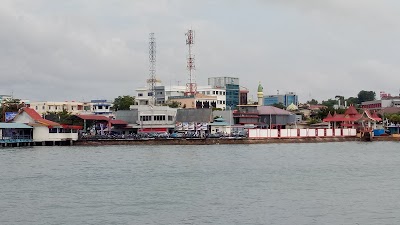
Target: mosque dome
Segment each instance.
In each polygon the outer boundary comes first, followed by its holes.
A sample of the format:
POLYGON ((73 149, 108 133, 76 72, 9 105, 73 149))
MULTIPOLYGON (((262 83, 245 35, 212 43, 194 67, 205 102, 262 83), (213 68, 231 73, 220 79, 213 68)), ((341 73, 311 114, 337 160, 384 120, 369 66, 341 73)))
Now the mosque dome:
POLYGON ((294 111, 299 109, 298 108, 295 104, 294 106, 294 103, 291 103, 286 109, 286 110, 290 111, 294 111))

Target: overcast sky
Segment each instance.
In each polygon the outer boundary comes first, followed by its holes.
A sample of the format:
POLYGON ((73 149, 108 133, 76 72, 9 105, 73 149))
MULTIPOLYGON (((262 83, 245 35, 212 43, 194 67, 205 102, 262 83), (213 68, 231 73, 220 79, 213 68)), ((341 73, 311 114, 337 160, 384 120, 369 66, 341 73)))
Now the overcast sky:
POLYGON ((13 93, 15 97, 33 101, 44 100, 53 101, 103 99, 112 99, 120 95, 135 95, 134 89, 143 86, 149 75, 148 50, 148 38, 150 31, 155 33, 157 44, 157 75, 165 85, 183 84, 187 82, 185 32, 191 27, 196 33, 194 51, 196 58, 196 78, 198 85, 207 85, 207 78, 214 76, 229 76, 238 77, 242 86, 248 87, 254 98, 260 80, 266 95, 292 91, 298 93, 301 103, 313 98, 320 100, 332 98, 336 95, 355 96, 361 90, 383 91, 398 95, 400 88, 400 1, 396 0, 224 0, 215 1, 199 0, 52 0, 0 0, 0 95, 13 93))

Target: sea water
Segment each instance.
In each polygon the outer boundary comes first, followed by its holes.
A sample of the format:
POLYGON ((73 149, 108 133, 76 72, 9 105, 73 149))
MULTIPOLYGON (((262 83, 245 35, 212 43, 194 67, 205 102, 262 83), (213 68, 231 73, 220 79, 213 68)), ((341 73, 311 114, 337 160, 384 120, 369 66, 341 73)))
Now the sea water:
POLYGON ((400 224, 400 142, 344 142, 335 143, 240 145, 184 146, 124 146, 0 148, 0 225, 58 224, 227 224, 400 224))

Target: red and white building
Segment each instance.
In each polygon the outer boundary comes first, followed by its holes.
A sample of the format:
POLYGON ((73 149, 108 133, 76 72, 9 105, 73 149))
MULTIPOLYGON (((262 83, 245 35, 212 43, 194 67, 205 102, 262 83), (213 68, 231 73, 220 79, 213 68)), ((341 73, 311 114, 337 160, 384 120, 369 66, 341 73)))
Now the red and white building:
POLYGON ((79 126, 62 125, 58 123, 48 120, 42 118, 34 109, 25 107, 21 108, 19 112, 13 120, 12 122, 26 124, 33 127, 33 142, 53 142, 70 141, 74 141, 78 140, 78 132, 79 126))
POLYGON ((378 116, 376 112, 372 113, 368 110, 364 109, 362 113, 359 113, 353 105, 351 105, 345 112, 344 114, 336 114, 336 113, 333 115, 329 113, 327 117, 322 121, 324 122, 328 122, 330 123, 330 127, 336 128, 340 127, 345 128, 355 128, 366 127, 376 129, 376 123, 382 121, 382 119, 378 116))

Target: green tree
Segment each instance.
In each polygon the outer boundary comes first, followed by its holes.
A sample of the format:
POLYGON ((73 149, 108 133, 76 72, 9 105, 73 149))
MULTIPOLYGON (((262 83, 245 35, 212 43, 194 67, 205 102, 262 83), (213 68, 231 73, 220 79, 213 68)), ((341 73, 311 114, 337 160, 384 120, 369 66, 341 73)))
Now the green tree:
POLYGON ((324 105, 328 107, 329 109, 329 107, 333 107, 333 106, 338 104, 338 101, 334 99, 329 99, 325 101, 322 101, 322 105, 324 105))
POLYGON ((385 119, 386 117, 389 121, 389 122, 397 124, 398 123, 400 123, 400 114, 390 114, 386 115, 385 113, 385 119))
POLYGON ((172 101, 167 104, 170 108, 179 108, 181 105, 181 103, 176 101, 172 101))
POLYGON ((1 111, 0 120, 1 121, 5 121, 5 113, 8 112, 17 112, 23 107, 25 107, 25 104, 23 103, 21 103, 20 99, 9 99, 7 100, 6 100, 2 103, 0 113, 1 111))
POLYGON ((318 105, 319 103, 316 99, 312 99, 310 100, 305 103, 312 105, 318 105))
POLYGON ((274 103, 272 106, 282 109, 285 109, 285 105, 284 107, 283 103, 279 102, 280 103, 274 103))
POLYGON ((46 119, 62 124, 67 124, 71 125, 74 124, 73 117, 73 115, 69 112, 67 110, 63 109, 63 111, 59 112, 47 112, 45 116, 46 119))
POLYGON ((346 100, 347 102, 348 107, 350 105, 357 105, 359 103, 359 99, 356 97, 350 97, 346 100))
POLYGON ((133 96, 125 95, 123 96, 118 96, 118 97, 114 99, 113 105, 113 109, 116 111, 121 110, 129 110, 130 106, 135 104, 135 97, 133 96))
POLYGON ((363 102, 368 101, 372 101, 376 99, 375 96, 376 98, 376 93, 373 91, 367 91, 363 90, 359 92, 357 98, 358 96, 358 103, 361 104, 363 102))

